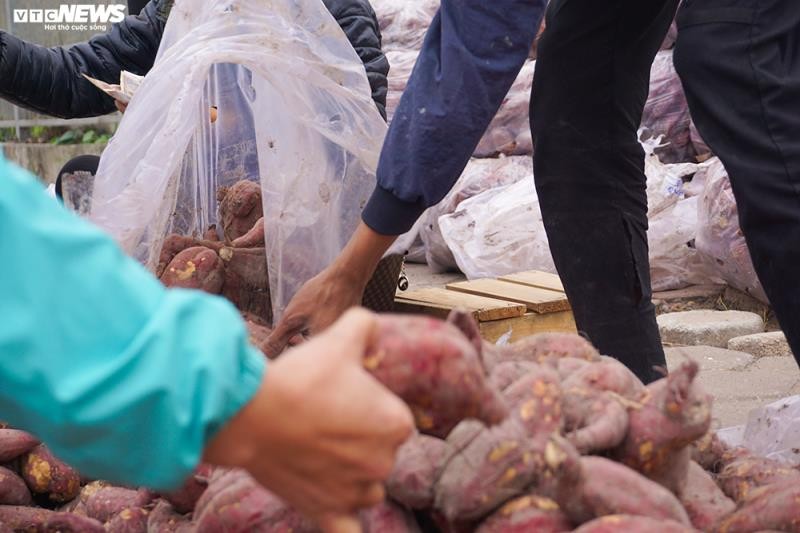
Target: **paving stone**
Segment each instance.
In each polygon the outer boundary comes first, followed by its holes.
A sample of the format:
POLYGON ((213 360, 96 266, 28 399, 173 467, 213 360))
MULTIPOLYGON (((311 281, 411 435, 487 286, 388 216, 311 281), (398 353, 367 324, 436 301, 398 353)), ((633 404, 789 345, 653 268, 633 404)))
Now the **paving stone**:
POLYGON ((792 356, 792 352, 782 331, 761 333, 732 338, 728 343, 729 349, 748 353, 758 358, 763 357, 792 356))
POLYGON ((669 347, 665 348, 665 352, 669 369, 673 369, 680 365, 687 358, 694 360, 698 363, 702 372, 717 370, 728 370, 741 369, 754 362, 755 358, 751 354, 717 347, 705 346, 683 346, 681 347, 669 347))
POLYGON ((740 336, 764 332, 764 323, 762 318, 754 313, 734 311, 694 310, 681 312, 664 314, 657 317, 658 322, 663 342, 667 344, 688 346, 701 345, 727 348, 727 344, 730 339, 740 336))

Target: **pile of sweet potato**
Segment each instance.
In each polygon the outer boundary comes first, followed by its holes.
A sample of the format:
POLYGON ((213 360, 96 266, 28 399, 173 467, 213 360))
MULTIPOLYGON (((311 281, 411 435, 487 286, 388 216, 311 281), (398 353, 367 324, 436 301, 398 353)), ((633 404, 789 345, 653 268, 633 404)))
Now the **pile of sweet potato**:
MULTIPOLYGON (((711 399, 697 382, 698 366, 689 360, 662 380, 646 386, 617 361, 601 356, 587 341, 573 334, 541 334, 504 347, 482 342, 470 314, 453 312, 447 322, 421 317, 382 315, 364 360, 365 368, 410 405, 419 431, 400 448, 394 470, 387 484, 388 501, 360 514, 364 532, 396 533, 429 531, 493 533, 508 532, 691 532, 738 533, 776 531, 800 532, 800 470, 753 454, 744 449, 729 449, 710 431, 711 399)), ((0 531, 94 532, 317 532, 317 528, 242 471, 201 466, 180 490, 168 495, 87 480, 57 459, 30 434, 3 427, 0 436, 0 531)))
POLYGON ((166 286, 201 290, 227 298, 243 313, 255 345, 262 343, 270 333, 269 326, 272 321, 266 253, 261 187, 258 183, 242 180, 227 188, 221 188, 217 193, 220 227, 211 226, 201 238, 173 234, 166 237, 160 253, 156 274, 166 286))

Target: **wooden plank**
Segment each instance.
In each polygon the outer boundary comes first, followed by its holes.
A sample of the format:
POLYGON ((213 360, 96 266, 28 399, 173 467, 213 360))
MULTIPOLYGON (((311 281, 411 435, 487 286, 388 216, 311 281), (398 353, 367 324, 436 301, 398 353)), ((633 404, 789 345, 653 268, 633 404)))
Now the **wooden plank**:
POLYGON ((564 287, 558 275, 539 271, 528 271, 499 277, 498 280, 506 281, 523 285, 564 292, 564 287))
POLYGON ((509 342, 515 342, 534 334, 548 332, 563 332, 576 333, 577 331, 572 311, 562 311, 560 312, 542 314, 531 312, 521 317, 480 323, 480 329, 482 337, 489 342, 495 343, 500 338, 510 333, 509 342))
POLYGON ((569 303, 564 293, 555 291, 492 279, 476 280, 449 284, 445 287, 449 290, 525 304, 530 311, 541 313, 549 313, 570 310, 569 303))
MULTIPOLYGON (((423 302, 411 300, 404 300, 400 298, 396 298, 394 304, 394 311, 398 313, 419 314, 423 314, 437 318, 446 319, 452 310, 450 306, 445 306, 429 302, 423 302)), ((473 310, 472 315, 478 322, 477 312, 473 310)))
POLYGON ((424 312, 424 308, 430 308, 430 314, 440 316, 442 309, 451 310, 457 308, 461 308, 473 313, 477 321, 491 321, 522 316, 527 310, 525 305, 508 301, 455 292, 440 288, 427 288, 398 294, 395 299, 396 305, 407 309, 412 306, 419 312, 424 312))

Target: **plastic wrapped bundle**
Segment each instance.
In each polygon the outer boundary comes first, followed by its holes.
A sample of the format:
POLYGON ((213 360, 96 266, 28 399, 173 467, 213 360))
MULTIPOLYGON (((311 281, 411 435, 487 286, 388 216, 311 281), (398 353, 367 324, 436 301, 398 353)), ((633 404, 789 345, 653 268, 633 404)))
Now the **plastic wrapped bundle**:
POLYGON ((391 121, 398 106, 403 93, 405 90, 418 56, 418 52, 409 50, 392 50, 385 53, 390 65, 390 70, 388 78, 388 87, 387 102, 386 106, 388 121, 391 121))
POLYGON ((649 96, 643 112, 641 125, 651 137, 663 136, 668 145, 659 148, 656 152, 664 163, 676 163, 694 160, 694 152, 690 140, 690 116, 688 106, 681 82, 678 76, 673 63, 673 54, 671 50, 666 50, 658 53, 652 65, 649 96))
POLYGON ((374 185, 377 162, 386 127, 371 99, 369 85, 360 59, 323 3, 308 0, 176 0, 154 66, 134 96, 116 135, 103 155, 94 185, 91 219, 114 236, 128 253, 154 270, 166 235, 200 236, 217 220, 217 190, 241 179, 260 182, 271 302, 276 320, 296 290, 335 258, 358 224, 362 208, 374 185), (208 109, 218 107, 218 120, 211 121, 208 109))
POLYGON ((384 51, 403 50, 419 51, 421 47, 428 28, 440 5, 439 0, 372 0, 373 7, 378 17, 382 38, 384 51))
POLYGON ((529 155, 533 153, 533 145, 529 117, 529 108, 535 65, 535 61, 527 61, 520 73, 512 86, 474 153, 475 157, 493 157, 499 154, 510 155, 529 155))
POLYGON ((420 236, 425 247, 425 259, 433 272, 441 272, 456 269, 458 265, 443 236, 439 224, 440 217, 455 212, 461 203, 485 191, 512 184, 533 176, 532 159, 526 155, 496 159, 471 159, 464 172, 454 187, 440 203, 426 211, 422 218, 423 223, 420 229, 420 236))
POLYGON ((712 158, 709 162, 704 190, 700 197, 698 221, 698 232, 696 242, 697 249, 715 263, 719 275, 732 286, 753 296, 763 302, 769 303, 755 272, 744 237, 740 229, 738 217, 738 210, 726 170, 718 158, 712 158))

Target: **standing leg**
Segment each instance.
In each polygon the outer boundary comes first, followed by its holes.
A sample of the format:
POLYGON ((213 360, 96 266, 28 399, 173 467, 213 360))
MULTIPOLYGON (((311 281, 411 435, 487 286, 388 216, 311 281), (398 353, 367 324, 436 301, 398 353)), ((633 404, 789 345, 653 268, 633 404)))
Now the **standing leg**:
POLYGON ((546 230, 555 264, 565 286, 579 329, 605 354, 618 358, 647 383, 661 376, 654 367, 666 365, 652 303, 647 240, 647 206, 644 155, 636 135, 648 94, 650 67, 672 21, 679 0, 552 0, 547 11, 546 29, 540 41, 531 108, 535 148, 534 174, 546 230))
POLYGON ((676 67, 682 79, 693 118, 702 136, 726 167, 737 204, 741 228, 745 236, 757 274, 774 309, 796 358, 800 361, 800 2, 793 0, 685 0, 678 17, 679 37, 675 53, 676 67))

